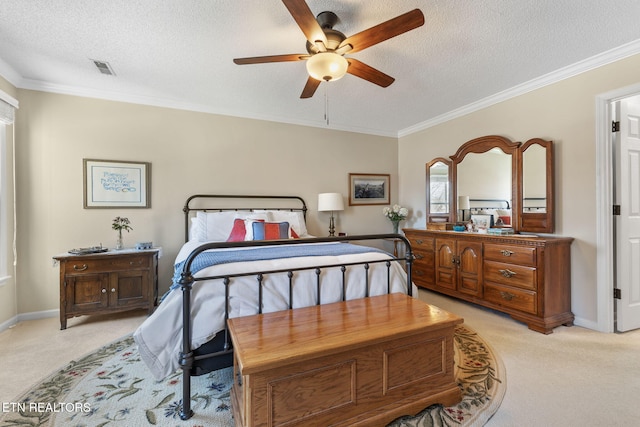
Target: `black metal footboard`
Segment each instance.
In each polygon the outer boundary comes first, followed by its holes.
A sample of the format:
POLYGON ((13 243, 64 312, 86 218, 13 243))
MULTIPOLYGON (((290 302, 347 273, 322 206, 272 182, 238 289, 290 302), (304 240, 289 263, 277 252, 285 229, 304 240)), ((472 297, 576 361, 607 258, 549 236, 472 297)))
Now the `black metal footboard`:
POLYGON ((272 274, 286 274, 288 278, 289 297, 288 302, 289 309, 294 309, 294 296, 293 287, 297 272, 311 270, 315 271, 316 303, 321 304, 322 269, 335 268, 342 270, 342 300, 346 299, 347 280, 345 274, 348 268, 361 265, 365 272, 365 297, 368 297, 371 286, 369 274, 370 265, 380 263, 386 265, 386 292, 391 293, 391 263, 396 262, 404 262, 406 273, 406 288, 409 295, 413 295, 412 274, 413 255, 410 243, 404 236, 397 234, 380 234, 370 235, 285 240, 207 243, 196 248, 187 258, 182 269, 180 281, 183 299, 183 320, 182 351, 179 356, 179 363, 183 372, 183 395, 180 416, 183 420, 189 419, 193 414, 191 407, 191 376, 201 374, 233 365, 233 349, 227 329, 217 334, 212 343, 208 343, 197 349, 191 349, 191 293, 194 283, 199 281, 220 279, 225 287, 225 325, 229 317, 230 309, 229 289, 234 278, 246 276, 254 276, 258 284, 258 313, 262 313, 263 303, 263 284, 265 276, 272 274), (275 269, 266 271, 231 274, 217 276, 195 277, 192 273, 192 265, 196 257, 203 252, 211 249, 258 247, 336 242, 361 242, 390 240, 404 243, 404 248, 400 252, 402 256, 387 259, 286 269, 275 269))

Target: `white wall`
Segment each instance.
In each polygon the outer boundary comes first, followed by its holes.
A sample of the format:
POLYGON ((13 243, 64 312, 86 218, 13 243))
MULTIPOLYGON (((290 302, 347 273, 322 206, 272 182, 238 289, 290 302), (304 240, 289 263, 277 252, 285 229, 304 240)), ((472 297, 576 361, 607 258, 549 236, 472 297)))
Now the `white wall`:
MULTIPOLYGON (((322 236, 328 233, 328 213, 317 213, 317 194, 321 192, 340 192, 348 196, 348 173, 387 173, 391 175, 392 201, 397 201, 397 139, 390 138, 137 105, 24 90, 19 90, 20 109, 17 116, 17 161, 19 281, 17 285, 19 314, 59 308, 58 268, 53 266, 52 257, 71 248, 99 244, 114 247, 116 236, 110 221, 116 216, 127 216, 132 223, 133 232, 124 234, 125 244, 133 245, 137 241, 151 241, 165 249, 160 263, 160 293, 168 288, 174 258, 184 238, 182 206, 189 195, 197 193, 286 194, 303 196, 309 207, 309 228, 311 233, 322 236), (152 163, 152 209, 83 209, 82 158, 145 161, 152 163)), ((373 233, 390 231, 390 225, 379 206, 348 207, 338 215, 336 228, 351 234, 373 233)))
POLYGON ((485 135, 502 135, 514 141, 524 141, 536 137, 555 141, 556 199, 556 234, 573 237, 571 270, 572 278, 572 309, 576 316, 576 323, 594 327, 597 323, 596 254, 596 161, 595 103, 597 95, 619 88, 639 83, 640 55, 635 56, 613 63, 467 115, 401 138, 399 144, 400 202, 410 206, 418 213, 410 225, 424 228, 426 201, 424 184, 425 164, 435 157, 447 157, 455 153, 458 147, 466 141, 485 135))
MULTIPOLYGON (((5 174, 1 179, 5 180, 3 187, 5 188, 6 192, 0 201, 0 217, 6 221, 6 230, 1 230, 6 233, 0 241, 7 244, 2 248, 6 256, 5 259, 6 264, 4 267, 6 272, 10 277, 2 283, 0 283, 0 331, 14 321, 17 315, 17 300, 15 280, 13 266, 13 205, 12 201, 14 196, 13 187, 13 165, 11 160, 13 156, 13 125, 6 126, 4 159, 0 154, 0 161, 5 169, 5 174)), ((16 88, 9 84, 4 78, 0 77, 0 90, 12 97, 17 99, 17 92, 16 88)))

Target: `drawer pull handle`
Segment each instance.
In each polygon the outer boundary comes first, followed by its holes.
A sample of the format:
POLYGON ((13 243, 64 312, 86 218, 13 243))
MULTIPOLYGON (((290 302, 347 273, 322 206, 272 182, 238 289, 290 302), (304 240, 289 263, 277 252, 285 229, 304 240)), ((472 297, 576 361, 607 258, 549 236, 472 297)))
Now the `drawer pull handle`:
POLYGON ((115 288, 112 288, 111 291, 113 293, 117 292, 116 291, 115 288))
POLYGON ((516 275, 516 272, 514 272, 508 269, 500 269, 499 271, 502 275, 502 276, 506 278, 510 278, 516 275))
POLYGON ((502 250, 500 251, 503 256, 508 257, 509 257, 515 253, 509 250, 502 250))
POLYGON ((103 294, 107 292, 106 289, 103 288, 102 291, 103 294))
POLYGON ((505 300, 510 301, 515 297, 515 295, 504 291, 501 291, 500 293, 501 297, 505 300))
POLYGON ((413 273, 414 275, 419 276, 425 275, 423 274, 425 273, 421 270, 415 270, 414 268, 413 273))
POLYGON ((420 254, 414 254, 414 258, 420 260, 424 258, 424 256, 420 254))
POLYGON ((416 239, 416 243, 418 244, 422 244, 423 242, 423 240, 421 239, 416 239))
POLYGON ((82 264, 84 265, 80 266, 74 264, 73 267, 74 270, 77 271, 83 271, 88 269, 88 268, 87 264, 82 264))

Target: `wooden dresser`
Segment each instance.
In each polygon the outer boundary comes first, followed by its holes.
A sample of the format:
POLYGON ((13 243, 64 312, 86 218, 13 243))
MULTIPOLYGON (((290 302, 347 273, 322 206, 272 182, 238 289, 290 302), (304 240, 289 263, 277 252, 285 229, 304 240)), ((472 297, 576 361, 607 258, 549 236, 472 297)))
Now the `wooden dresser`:
POLYGON ((119 311, 144 308, 151 314, 157 302, 158 283, 157 278, 157 269, 159 249, 137 250, 132 249, 94 254, 82 255, 65 254, 54 257, 60 264, 60 317, 61 329, 67 329, 67 319, 81 315, 102 314, 119 311))
POLYGON ((336 303, 229 319, 229 328, 234 348, 234 381, 231 396, 235 425, 246 427, 267 426, 382 426, 402 415, 413 415, 436 402, 448 406, 460 402, 461 392, 455 380, 453 340, 454 328, 464 319, 411 297, 397 293, 336 303))
POLYGON ((465 300, 509 314, 512 318, 526 323, 530 329, 547 334, 552 333, 554 328, 560 325, 572 326, 574 318, 571 308, 570 248, 573 238, 559 237, 542 237, 522 235, 502 236, 475 233, 416 229, 404 229, 406 237, 410 240, 415 257, 412 271, 413 281, 417 286, 465 300))

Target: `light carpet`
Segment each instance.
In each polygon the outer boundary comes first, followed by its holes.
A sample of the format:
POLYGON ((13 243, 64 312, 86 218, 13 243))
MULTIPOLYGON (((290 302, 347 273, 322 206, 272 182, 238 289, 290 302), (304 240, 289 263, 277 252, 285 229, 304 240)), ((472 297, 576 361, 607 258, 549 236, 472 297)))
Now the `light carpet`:
MULTIPOLYGON (((230 390, 233 378, 231 367, 192 379, 192 407, 195 413, 191 419, 183 422, 178 416, 181 406, 181 373, 177 372, 161 381, 154 380, 141 360, 132 337, 128 336, 74 361, 54 373, 12 402, 3 402, 0 426, 65 426, 113 426, 117 425, 136 426, 234 426, 230 405, 230 390)), ((462 391, 462 401, 454 406, 432 405, 417 415, 401 417, 388 425, 393 427, 454 426, 483 426, 497 410, 506 392, 506 374, 501 359, 477 333, 465 325, 456 327, 454 339, 455 377, 462 391)))

